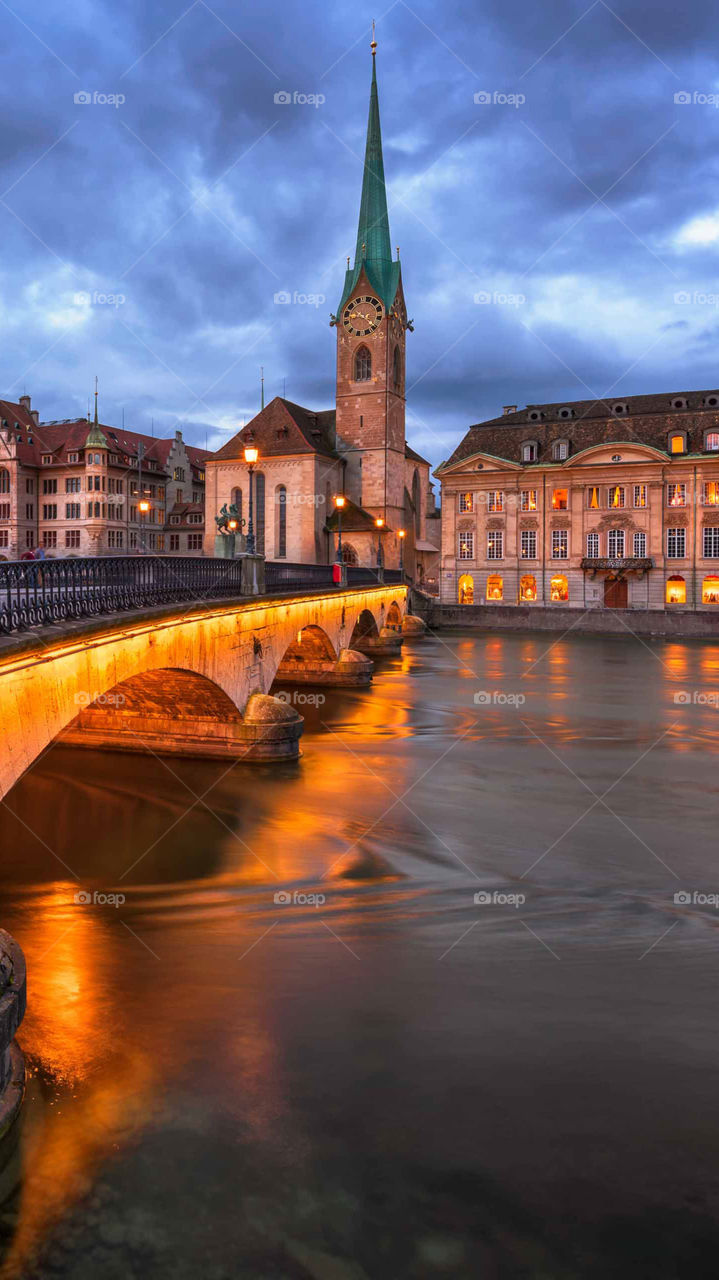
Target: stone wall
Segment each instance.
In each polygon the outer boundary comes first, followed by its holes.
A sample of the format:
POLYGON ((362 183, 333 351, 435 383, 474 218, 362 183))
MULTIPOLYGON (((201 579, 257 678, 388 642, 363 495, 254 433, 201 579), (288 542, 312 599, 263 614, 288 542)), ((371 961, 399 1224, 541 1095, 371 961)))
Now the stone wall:
POLYGON ((440 628, 491 630, 539 631, 633 635, 653 635, 673 637, 703 637, 719 639, 719 614, 706 612, 653 610, 613 610, 601 608, 580 612, 576 609, 513 605, 509 606, 487 605, 464 606, 444 604, 435 608, 431 625, 440 628))

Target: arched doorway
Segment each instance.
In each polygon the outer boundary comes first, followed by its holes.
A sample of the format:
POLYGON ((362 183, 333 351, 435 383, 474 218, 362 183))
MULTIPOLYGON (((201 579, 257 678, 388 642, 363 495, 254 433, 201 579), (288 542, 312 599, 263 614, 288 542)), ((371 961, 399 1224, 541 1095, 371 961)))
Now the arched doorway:
POLYGON ((472 575, 468 574, 464 574, 459 578, 458 587, 458 601, 460 605, 472 605, 474 602, 474 583, 472 575))

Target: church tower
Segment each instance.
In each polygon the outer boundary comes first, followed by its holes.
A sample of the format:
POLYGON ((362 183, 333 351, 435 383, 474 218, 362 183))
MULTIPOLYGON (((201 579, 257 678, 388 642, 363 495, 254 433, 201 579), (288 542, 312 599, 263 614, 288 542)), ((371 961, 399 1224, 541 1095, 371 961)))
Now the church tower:
POLYGON ((336 444, 347 460, 347 490, 355 501, 375 517, 383 517, 387 531, 382 540, 386 567, 398 564, 397 532, 404 520, 405 450, 405 353, 407 322, 399 259, 392 259, 382 148, 376 69, 376 40, 372 40, 372 76, 363 181, 354 265, 347 268, 343 293, 336 318, 337 333, 336 444))

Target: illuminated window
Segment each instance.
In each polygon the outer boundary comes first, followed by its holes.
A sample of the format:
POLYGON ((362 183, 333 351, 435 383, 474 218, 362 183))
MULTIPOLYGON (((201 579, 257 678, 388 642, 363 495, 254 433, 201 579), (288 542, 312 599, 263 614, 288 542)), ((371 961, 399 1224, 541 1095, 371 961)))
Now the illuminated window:
POLYGON ((686 581, 680 576, 675 575, 668 579, 666 585, 666 604, 686 604, 686 581))
POLYGON ((553 558, 565 559, 568 558, 568 530, 552 530, 552 546, 551 553, 553 558))
POLYGON ((472 575, 465 574, 460 577, 458 585, 458 600, 460 605, 470 605, 474 603, 474 585, 472 575))
POLYGON ((633 504, 635 508, 646 508, 647 504, 647 484, 638 484, 634 485, 633 496, 633 504))
POLYGON ((715 432, 711 432, 706 434, 705 445, 705 451, 719 451, 719 433, 715 432))
POLYGON ((504 509, 504 495, 502 491, 488 491, 487 498, 488 512, 501 513, 504 509))
POLYGON ((503 580, 501 576, 497 575, 490 575, 487 580, 486 591, 486 600, 501 601, 503 597, 503 580))
POLYGON ((623 486, 611 486, 608 490, 608 507, 613 509, 624 508, 625 504, 625 490, 623 486))
POLYGON ((522 530, 520 535, 521 539, 520 548, 521 546, 521 558, 526 559, 537 559, 537 534, 535 530, 522 530))
POLYGON ((469 492, 459 493, 459 512, 473 512, 473 493, 469 492))
POLYGON ((537 498, 537 490, 529 490, 521 491, 520 500, 520 509, 523 511, 535 511, 538 509, 537 498))
POLYGON ((669 451, 673 454, 682 454, 685 450, 685 438, 683 434, 676 433, 670 436, 669 446, 670 445, 669 451))
POLYGON ((586 554, 588 558, 598 558, 600 554, 600 537, 599 533, 593 532, 588 534, 587 535, 587 547, 586 554))
POLYGON ((719 527, 705 527, 703 531, 703 558, 719 558, 719 527))
POLYGON ((569 589, 567 577, 563 575, 555 575, 550 582, 550 599, 554 602, 568 601, 569 597, 569 589))
POLYGON ((685 558, 686 552, 686 530, 680 526, 667 529, 667 558, 685 558))
POLYGON ((520 602, 529 602, 536 601, 537 597, 537 592, 536 579, 534 575, 523 575, 520 580, 520 602))
POLYGON ((686 506, 686 485, 683 483, 667 484, 667 505, 673 507, 682 507, 686 506))
POLYGON ((703 498, 705 505, 719 505, 719 481, 709 481, 704 483, 703 498))
POLYGON ((554 489, 552 497, 552 508, 555 510, 566 510, 568 505, 568 489, 554 489))
POLYGON ((702 588, 702 603, 707 604, 719 604, 719 576, 713 575, 704 578, 702 588))
POLYGON ((503 531, 488 531, 488 536, 487 559, 503 559, 503 531))
POLYGON ((474 558, 474 533, 471 531, 459 532, 458 541, 458 559, 470 560, 474 558))
POLYGON ((591 509, 598 509, 600 505, 600 492, 598 486, 590 486, 587 490, 587 507, 591 509))
POLYGON ((634 533, 633 545, 635 558, 646 558, 646 534, 643 532, 634 533))
POLYGON ((608 531, 608 556, 611 558, 624 558, 625 544, 625 531, 613 529, 608 531))
POLYGON ((371 354, 367 347, 363 345, 356 351, 354 362, 354 379, 357 381, 366 381, 371 380, 372 370, 371 354))

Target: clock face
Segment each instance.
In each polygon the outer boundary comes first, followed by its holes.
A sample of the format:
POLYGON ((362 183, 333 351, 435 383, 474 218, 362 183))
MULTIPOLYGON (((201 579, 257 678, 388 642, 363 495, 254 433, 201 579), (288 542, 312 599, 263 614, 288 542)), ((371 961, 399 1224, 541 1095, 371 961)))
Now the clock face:
POLYGON ((381 302, 373 296, 357 297, 349 302, 343 313, 343 325, 352 336, 366 336, 374 332, 378 327, 383 317, 383 308, 381 302))

